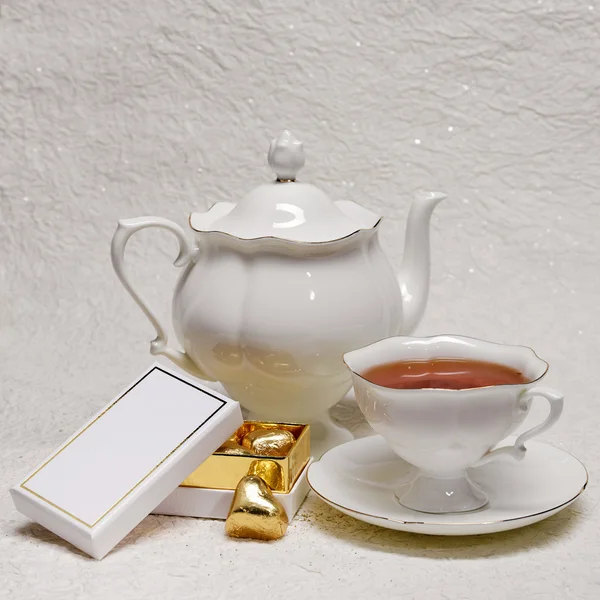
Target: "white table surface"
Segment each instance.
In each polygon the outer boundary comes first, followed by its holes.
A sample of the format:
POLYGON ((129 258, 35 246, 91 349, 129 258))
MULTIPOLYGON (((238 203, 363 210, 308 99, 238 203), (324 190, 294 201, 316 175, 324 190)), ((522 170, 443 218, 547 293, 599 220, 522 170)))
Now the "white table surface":
MULTIPOLYGON (((599 587, 597 566, 600 556, 598 472, 597 462, 600 455, 592 346, 579 345, 579 335, 565 336, 561 346, 548 345, 555 374, 550 380, 564 389, 568 400, 563 421, 544 438, 574 453, 586 463, 592 480, 588 489, 574 505, 540 524, 501 534, 459 538, 429 537, 390 531, 357 521, 330 508, 311 493, 284 538, 276 543, 231 540, 225 536, 223 522, 150 515, 103 560, 96 562, 15 511, 7 489, 53 449, 149 362, 141 342, 133 343, 131 330, 117 331, 86 303, 81 304, 74 299, 49 304, 58 311, 29 320, 24 328, 13 324, 2 348, 2 424, 0 481, 5 493, 0 496, 0 598, 226 598, 234 594, 253 599, 272 592, 277 598, 368 597, 374 594, 413 598, 594 598, 599 587), (68 322, 75 312, 79 315, 72 329, 68 322), (583 352, 582 360, 573 360, 573 352, 583 352), (131 347, 131 356, 122 351, 131 347)), ((342 403, 333 412, 360 436, 369 433, 352 403, 342 403)), ((125 309, 122 295, 113 282, 115 293, 106 297, 101 315, 125 309)), ((560 327, 569 328, 568 319, 560 327)))
MULTIPOLYGON (((406 598, 488 600, 523 598, 570 600, 600 598, 600 411, 598 395, 600 332, 599 242, 600 220, 600 117, 598 95, 600 7, 589 1, 425 2, 309 3, 161 0, 91 3, 24 0, 3 5, 0 23, 0 131, 0 532, 0 597, 13 599, 256 598, 406 598), (286 125, 306 141, 305 180, 315 182, 336 199, 352 199, 386 216, 381 231, 382 245, 395 266, 400 262, 403 226, 410 197, 418 189, 443 189, 450 197, 437 209, 432 228, 432 284, 429 308, 418 333, 452 332, 531 346, 552 365, 546 384, 565 391, 564 418, 542 438, 571 452, 588 466, 591 484, 574 506, 535 526, 497 535, 451 539, 390 532, 342 515, 310 495, 284 539, 273 544, 227 539, 222 522, 149 516, 104 560, 95 562, 15 511, 7 490, 148 365, 151 327, 118 283, 110 265, 109 244, 117 219, 153 213, 185 223, 190 210, 204 210, 215 201, 236 199, 269 176, 264 159, 269 139, 286 125)), ((142 233, 128 253, 143 291, 166 317, 174 279, 175 242, 163 233, 142 233)), ((369 434, 351 402, 335 408, 335 415, 358 435, 369 434)), ((531 419, 539 419, 545 409, 535 406, 531 419)))

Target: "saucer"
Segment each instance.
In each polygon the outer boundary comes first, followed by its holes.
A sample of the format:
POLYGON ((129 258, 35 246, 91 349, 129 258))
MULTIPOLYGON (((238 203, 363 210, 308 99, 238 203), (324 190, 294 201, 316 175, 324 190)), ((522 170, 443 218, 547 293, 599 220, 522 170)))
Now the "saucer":
MULTIPOLYGON (((498 532, 523 527, 552 516, 573 502, 584 490, 588 481, 588 474, 583 464, 570 454, 546 443, 531 441, 527 442, 527 453, 522 461, 499 461, 469 470, 470 478, 488 494, 490 501, 485 507, 472 512, 444 514, 428 514, 405 508, 395 500, 394 491, 405 482, 411 482, 416 469, 396 456, 383 438, 377 435, 348 442, 331 450, 309 468, 308 481, 311 488, 326 503, 346 514, 368 523, 391 529, 433 535, 474 535, 498 532)), ((515 438, 508 438, 503 445, 513 443, 515 438)))

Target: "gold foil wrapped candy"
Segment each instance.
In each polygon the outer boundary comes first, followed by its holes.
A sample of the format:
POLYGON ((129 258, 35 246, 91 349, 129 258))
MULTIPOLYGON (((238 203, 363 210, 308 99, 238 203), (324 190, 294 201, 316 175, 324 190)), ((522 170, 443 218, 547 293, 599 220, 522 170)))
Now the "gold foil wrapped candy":
MULTIPOLYGON (((310 426, 305 424, 273 423, 269 422, 245 421, 243 425, 226 440, 222 444, 220 448, 200 465, 182 482, 180 486, 187 487, 223 489, 234 491, 242 478, 249 473, 250 466, 256 460, 270 460, 279 466, 281 474, 281 482, 277 487, 272 487, 272 491, 280 493, 289 493, 308 462, 310 458, 310 426), (264 434, 269 432, 282 430, 288 432, 293 440, 293 444, 290 450, 282 455, 270 456, 262 459, 251 450, 241 445, 243 439, 253 432, 264 434)), ((287 435, 287 440, 292 441, 287 435)))
POLYGON ((280 465, 271 460, 256 460, 251 463, 248 471, 248 475, 254 475, 259 476, 269 487, 271 491, 281 489, 282 485, 283 473, 280 465))
POLYGON ((228 439, 222 446, 218 448, 217 453, 240 456, 252 456, 252 452, 245 448, 235 441, 228 439))
POLYGON ((286 456, 292 448, 296 440, 293 434, 289 431, 282 429, 257 429, 246 434, 242 441, 242 446, 251 451, 252 454, 259 456, 286 456))
POLYGON ((276 500, 269 487, 262 478, 257 475, 247 475, 240 480, 236 489, 225 527, 228 536, 240 538, 250 538, 262 540, 275 540, 281 538, 286 532, 288 524, 288 518, 285 510, 280 502, 276 500))
MULTIPOLYGON (((310 458, 309 425, 278 424, 256 422, 246 422, 219 449, 216 453, 239 454, 241 458, 232 458, 244 471, 237 471, 237 483, 233 499, 225 525, 226 534, 232 537, 265 540, 277 540, 285 535, 288 525, 288 516, 284 508, 274 495, 273 490, 289 492, 301 470, 310 458), (253 456, 270 458, 252 460, 253 456)), ((213 456, 213 460, 226 461, 226 456, 213 456)))

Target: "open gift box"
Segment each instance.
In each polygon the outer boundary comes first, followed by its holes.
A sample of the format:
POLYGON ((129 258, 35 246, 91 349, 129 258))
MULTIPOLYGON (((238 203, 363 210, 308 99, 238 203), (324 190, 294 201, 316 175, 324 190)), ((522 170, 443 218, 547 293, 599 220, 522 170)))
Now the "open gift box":
POLYGON ((282 504, 290 521, 292 520, 309 491, 306 475, 310 461, 310 425, 247 421, 230 437, 241 443, 248 433, 258 430, 276 429, 288 431, 295 437, 295 442, 290 451, 283 456, 264 456, 256 455, 244 456, 227 454, 218 450, 209 457, 193 472, 152 512, 158 514, 226 519, 238 483, 250 470, 256 461, 271 461, 277 465, 277 469, 281 476, 277 478, 277 484, 272 488, 275 498, 282 504))
MULTIPOLYGON (((226 518, 233 495, 235 476, 244 477, 248 462, 258 457, 212 455, 240 427, 255 427, 259 424, 244 424, 239 404, 177 371, 155 364, 93 417, 78 431, 11 490, 14 503, 19 511, 95 558, 102 558, 150 512, 212 518, 226 518), (207 487, 217 482, 221 489, 207 487)), ((307 426, 286 425, 296 432, 294 445, 287 456, 267 458, 280 464, 282 472, 282 488, 277 494, 291 520, 308 491, 305 474, 310 453, 307 426)))

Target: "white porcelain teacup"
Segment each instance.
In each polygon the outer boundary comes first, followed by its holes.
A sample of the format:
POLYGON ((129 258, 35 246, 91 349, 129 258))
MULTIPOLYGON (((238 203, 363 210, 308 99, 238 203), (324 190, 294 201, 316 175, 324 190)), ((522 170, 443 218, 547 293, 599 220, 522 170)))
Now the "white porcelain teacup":
POLYGON ((557 391, 537 386, 548 370, 548 364, 527 347, 498 344, 462 336, 442 335, 428 338, 392 337, 345 354, 344 361, 351 371, 358 405, 372 428, 386 439, 396 454, 419 469, 416 478, 410 484, 401 486, 395 496, 402 505, 415 510, 432 513, 464 512, 480 508, 489 502, 485 492, 475 486, 468 476, 467 469, 501 458, 523 459, 526 453, 525 442, 550 428, 560 417, 563 407, 563 395, 557 391), (361 375, 375 366, 402 361, 426 361, 439 358, 485 361, 510 367, 521 372, 526 379, 525 383, 461 389, 396 389, 371 383, 361 375), (535 396, 546 398, 550 405, 550 413, 542 423, 520 435, 512 446, 491 450, 525 420, 535 396))

